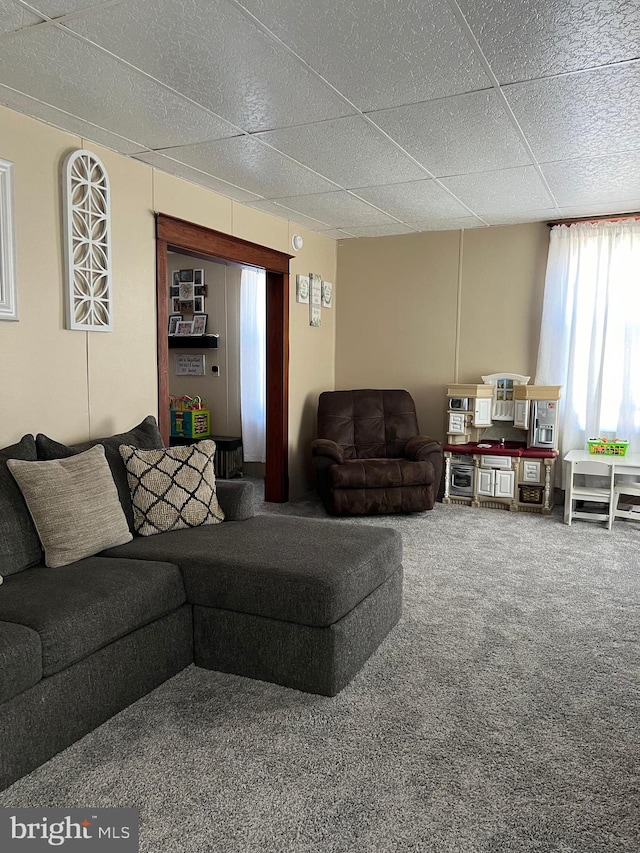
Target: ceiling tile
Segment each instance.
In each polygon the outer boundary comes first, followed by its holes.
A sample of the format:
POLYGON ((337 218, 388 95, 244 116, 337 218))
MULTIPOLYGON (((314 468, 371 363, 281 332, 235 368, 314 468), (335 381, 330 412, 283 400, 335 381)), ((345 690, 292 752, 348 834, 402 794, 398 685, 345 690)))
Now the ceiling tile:
POLYGON ((628 199, 618 202, 613 202, 605 204, 579 204, 572 206, 564 206, 559 209, 560 218, 566 218, 592 216, 598 216, 612 214, 636 213, 640 211, 640 195, 635 199, 628 199))
POLYGON ((250 136, 243 136, 214 142, 175 148, 167 152, 172 158, 212 175, 220 177, 259 195, 269 198, 320 192, 333 189, 334 185, 300 165, 293 162, 250 136))
POLYGON ((506 213, 494 216, 488 215, 485 217, 487 223, 491 226, 495 226, 523 224, 546 221, 557 218, 559 210, 555 208, 549 208, 545 210, 533 210, 522 213, 506 213))
POLYGON ((623 154, 616 154, 605 157, 543 164, 542 169, 560 206, 583 204, 594 205, 640 198, 640 151, 623 154))
POLYGON ((507 86, 503 90, 530 145, 539 162, 610 153, 613 149, 620 151, 640 148, 640 63, 616 68, 603 69, 551 79, 507 86))
POLYGON ((438 219, 430 218, 424 221, 408 222, 419 231, 460 230, 485 226, 484 221, 472 216, 449 219, 438 219))
POLYGON ((282 204, 307 215, 325 222, 333 228, 343 228, 351 231, 352 227, 369 225, 398 224, 390 217, 370 206, 346 192, 334 192, 278 199, 282 204))
POLYGON ((55 27, 45 27, 20 32, 3 42, 0 54, 0 80, 8 86, 126 137, 139 140, 144 145, 151 148, 183 144, 188 142, 221 137, 235 132, 229 125, 112 58, 100 50, 55 27))
POLYGON ((445 0, 410 0, 400 3, 395 0, 362 0, 355 2, 335 0, 303 4, 297 0, 242 0, 243 5, 327 80, 361 109, 369 110, 416 102, 486 87, 488 83, 484 72, 445 0))
POLYGON ((383 111, 370 113, 369 117, 402 146, 435 176, 461 174, 530 164, 531 160, 498 95, 493 89, 383 111))
POLYGON ((347 239, 352 236, 349 232, 338 229, 329 229, 331 230, 321 231, 322 235, 329 237, 336 240, 341 239, 347 239))
POLYGON ((222 195, 241 202, 245 202, 258 198, 258 196, 219 179, 203 173, 186 165, 156 152, 140 152, 133 157, 163 171, 191 182, 213 190, 222 195))
POLYGON ((406 226, 398 224, 391 224, 387 225, 349 227, 349 234, 355 237, 378 237, 400 235, 410 233, 415 233, 415 229, 410 228, 406 226))
POLYGON ((257 135, 272 146, 305 164, 346 188, 383 184, 422 179, 426 174, 379 132, 358 115, 345 118, 269 132, 257 135))
POLYGON ((353 190, 355 194, 403 221, 423 221, 432 216, 441 219, 467 215, 469 211, 436 182, 432 180, 424 180, 381 187, 366 187, 353 190))
POLYGON ((271 214, 294 222, 299 225, 315 231, 321 231, 327 229, 327 223, 305 216, 298 212, 272 201, 260 200, 261 201, 250 202, 247 206, 255 208, 271 214))
POLYGON ((84 138, 123 154, 131 154, 137 151, 142 147, 141 143, 130 140, 96 126, 76 117, 33 99, 19 92, 0 85, 0 104, 84 138))
POLYGON ((522 212, 535 209, 540 210, 553 207, 553 203, 545 188, 541 179, 533 165, 511 169, 442 178, 442 183, 447 187, 478 216, 499 216, 507 213, 522 212))
POLYGON ((85 9, 100 6, 104 0, 74 0, 29 0, 29 4, 45 15, 52 18, 58 17, 85 9))
POLYGON ((257 131, 351 114, 353 110, 287 51, 255 27, 238 9, 223 0, 158 0, 154 3, 138 0, 91 13, 69 23, 72 28, 175 89, 248 131, 257 131))
POLYGON ((638 56, 638 33, 640 29, 640 7, 635 0, 608 0, 604 3, 585 0, 457 0, 495 74, 501 82, 524 80, 631 59, 638 56))
POLYGON ((32 13, 23 7, 18 5, 11 0, 0 0, 0 34, 15 31, 42 21, 42 18, 32 13))

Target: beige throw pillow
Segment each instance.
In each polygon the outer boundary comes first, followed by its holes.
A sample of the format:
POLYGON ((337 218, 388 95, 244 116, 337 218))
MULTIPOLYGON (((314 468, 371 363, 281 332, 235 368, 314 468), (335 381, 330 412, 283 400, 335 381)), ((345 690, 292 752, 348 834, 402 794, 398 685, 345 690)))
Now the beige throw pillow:
POLYGON ((136 532, 144 536, 180 529, 223 522, 224 515, 217 501, 214 467, 215 441, 204 440, 191 445, 160 450, 144 450, 128 445, 121 445, 120 451, 126 467, 134 514, 134 524, 136 532))
POLYGON ((129 541, 132 537, 102 445, 97 445, 91 449, 69 458, 49 461, 31 461, 8 460, 7 466, 18 484, 33 520, 45 553, 45 564, 50 567, 60 567, 129 541))

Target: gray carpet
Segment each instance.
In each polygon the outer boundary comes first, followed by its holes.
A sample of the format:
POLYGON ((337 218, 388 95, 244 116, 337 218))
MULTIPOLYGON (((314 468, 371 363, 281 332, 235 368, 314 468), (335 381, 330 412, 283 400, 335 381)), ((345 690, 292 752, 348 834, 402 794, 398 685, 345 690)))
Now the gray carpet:
MULTIPOLYGON (((583 521, 565 527, 558 509, 551 518, 437 504, 435 511, 417 516, 361 521, 398 526, 404 537, 406 582, 404 619, 350 686, 335 698, 315 697, 272 685, 191 667, 1 794, 0 805, 133 806, 141 808, 142 851, 252 851, 288 853, 365 851, 486 853, 497 851, 552 853, 603 853, 640 850, 638 605, 640 581, 640 525, 622 520, 613 532, 583 521)), ((315 500, 277 509, 289 514, 324 515, 315 500)))

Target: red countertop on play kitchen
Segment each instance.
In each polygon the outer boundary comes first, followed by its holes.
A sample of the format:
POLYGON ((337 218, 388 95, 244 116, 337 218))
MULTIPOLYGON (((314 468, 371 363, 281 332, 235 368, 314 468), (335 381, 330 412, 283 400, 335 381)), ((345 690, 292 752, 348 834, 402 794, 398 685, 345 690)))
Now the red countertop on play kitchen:
POLYGON ((511 441, 506 441, 504 445, 496 444, 491 443, 491 447, 479 447, 477 442, 472 442, 456 445, 446 443, 443 447, 444 451, 466 455, 478 454, 530 458, 553 458, 558 455, 558 451, 554 449, 548 449, 533 447, 527 447, 522 443, 511 441))

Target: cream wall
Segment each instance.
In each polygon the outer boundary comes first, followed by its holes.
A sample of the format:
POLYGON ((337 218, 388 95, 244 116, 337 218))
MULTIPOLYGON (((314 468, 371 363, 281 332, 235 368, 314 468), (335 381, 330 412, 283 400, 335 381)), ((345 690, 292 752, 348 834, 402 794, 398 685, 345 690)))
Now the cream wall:
POLYGON ((155 322, 155 261, 154 210, 184 219, 291 254, 292 233, 301 233, 306 245, 291 262, 290 385, 290 435, 289 444, 291 495, 299 494, 309 487, 309 447, 313 434, 317 394, 334 386, 335 310, 324 310, 321 329, 309 327, 307 307, 295 304, 295 273, 312 271, 335 283, 336 267, 336 242, 282 219, 244 207, 231 200, 5 108, 0 108, 0 158, 14 162, 15 211, 19 323, 0 322, 0 386, 4 406, 0 423, 0 446, 13 442, 27 432, 44 432, 63 443, 125 430, 157 410, 155 322), (64 330, 61 182, 61 164, 67 152, 84 146, 102 158, 111 180, 114 331, 108 334, 64 330))
POLYGON ((407 388, 415 398, 421 431, 442 440, 445 436, 445 386, 451 382, 481 382, 480 375, 501 370, 534 375, 538 341, 548 242, 548 227, 542 223, 515 226, 426 233, 338 242, 339 309, 336 333, 336 388, 407 388))

